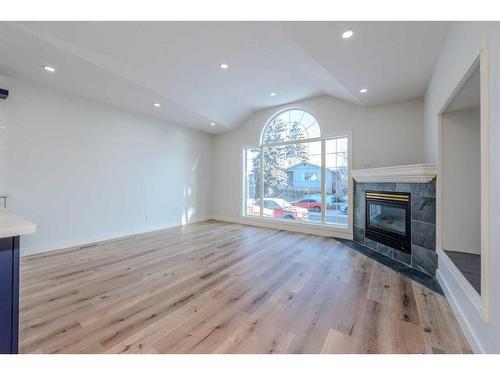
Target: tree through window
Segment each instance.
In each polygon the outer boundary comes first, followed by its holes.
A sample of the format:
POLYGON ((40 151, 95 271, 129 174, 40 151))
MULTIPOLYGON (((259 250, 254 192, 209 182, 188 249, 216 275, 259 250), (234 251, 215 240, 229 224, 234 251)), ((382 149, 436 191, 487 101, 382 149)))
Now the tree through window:
POLYGON ((273 144, 300 140, 312 138, 320 138, 321 134, 319 125, 316 119, 309 113, 299 109, 291 109, 278 113, 269 120, 262 133, 261 140, 261 144, 273 144))

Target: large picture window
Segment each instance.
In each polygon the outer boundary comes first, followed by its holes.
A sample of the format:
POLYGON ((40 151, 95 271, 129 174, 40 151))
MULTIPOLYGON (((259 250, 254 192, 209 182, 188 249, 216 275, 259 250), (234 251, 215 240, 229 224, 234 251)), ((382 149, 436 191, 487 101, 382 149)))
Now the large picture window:
POLYGON ((323 139, 318 121, 311 114, 299 109, 290 109, 278 113, 270 119, 262 131, 260 146, 244 149, 244 179, 245 183, 244 200, 244 215, 262 217, 300 222, 333 225, 348 228, 349 182, 348 178, 349 168, 349 140, 347 136, 323 139))

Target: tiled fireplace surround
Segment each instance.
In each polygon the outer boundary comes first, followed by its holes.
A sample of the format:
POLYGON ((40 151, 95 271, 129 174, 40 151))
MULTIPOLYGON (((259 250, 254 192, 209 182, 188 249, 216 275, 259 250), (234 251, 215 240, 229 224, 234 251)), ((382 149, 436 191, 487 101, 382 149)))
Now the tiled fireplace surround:
POLYGON ((428 182, 364 182, 354 181, 354 240, 384 255, 401 262, 430 275, 435 276, 437 265, 437 255, 435 250, 436 240, 436 178, 428 182), (365 237, 365 191, 407 192, 411 194, 411 255, 377 242, 365 237))

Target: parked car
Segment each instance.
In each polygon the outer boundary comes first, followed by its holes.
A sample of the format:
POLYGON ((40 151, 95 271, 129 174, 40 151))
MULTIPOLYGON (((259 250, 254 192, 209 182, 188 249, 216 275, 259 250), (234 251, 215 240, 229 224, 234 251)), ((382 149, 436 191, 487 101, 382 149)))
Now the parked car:
MULTIPOLYGON (((294 206, 285 200, 277 198, 264 198, 263 204, 264 208, 264 216, 271 216, 275 218, 284 219, 290 219, 302 221, 308 219, 309 215, 307 209, 300 207, 294 206)), ((260 207, 260 199, 255 201, 256 206, 260 207)))
POLYGON ((310 198, 306 198, 290 203, 294 206, 301 207, 306 209, 310 211, 319 212, 321 212, 321 201, 320 199, 310 198))
MULTIPOLYGON (((321 212, 321 194, 309 194, 302 199, 291 203, 292 205, 305 208, 311 211, 317 212, 321 212)), ((348 211, 348 197, 336 197, 332 195, 326 195, 326 208, 329 209, 337 210, 341 213, 346 215, 348 211)))
MULTIPOLYGON (((327 194, 325 198, 326 202, 326 207, 329 208, 334 208, 334 196, 330 194, 327 194)), ((313 199, 317 201, 317 202, 321 202, 321 194, 319 193, 313 193, 305 196, 303 199, 313 199)))

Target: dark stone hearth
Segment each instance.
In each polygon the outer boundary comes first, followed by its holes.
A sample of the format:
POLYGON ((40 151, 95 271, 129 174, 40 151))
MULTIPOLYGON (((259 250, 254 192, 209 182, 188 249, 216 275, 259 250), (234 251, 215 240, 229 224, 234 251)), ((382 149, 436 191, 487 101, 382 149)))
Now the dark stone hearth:
POLYGON ((437 255, 435 251, 420 247, 416 245, 412 245, 412 266, 415 268, 427 273, 431 274, 435 273, 437 266, 437 255))
POLYGON ((343 239, 336 239, 340 242, 347 246, 376 261, 413 280, 421 284, 439 294, 443 295, 443 292, 435 278, 429 274, 416 269, 404 263, 397 261, 369 248, 368 247, 357 242, 343 239))
POLYGON ((377 250, 378 252, 383 254, 392 258, 393 256, 393 251, 394 249, 386 245, 379 243, 377 243, 377 250))
POLYGON ((359 183, 355 182, 354 189, 354 211, 353 216, 354 226, 354 240, 385 256, 411 266, 434 277, 437 266, 437 256, 435 252, 436 238, 436 181, 435 179, 428 183, 359 183), (370 191, 405 192, 411 194, 411 222, 412 250, 411 255, 372 240, 365 238, 365 193, 368 189, 370 191))
POLYGON ((373 250, 377 251, 377 242, 368 238, 365 237, 364 240, 364 244, 373 250))
POLYGON ((393 249, 392 257, 397 260, 406 264, 411 265, 411 255, 396 249, 393 249))

